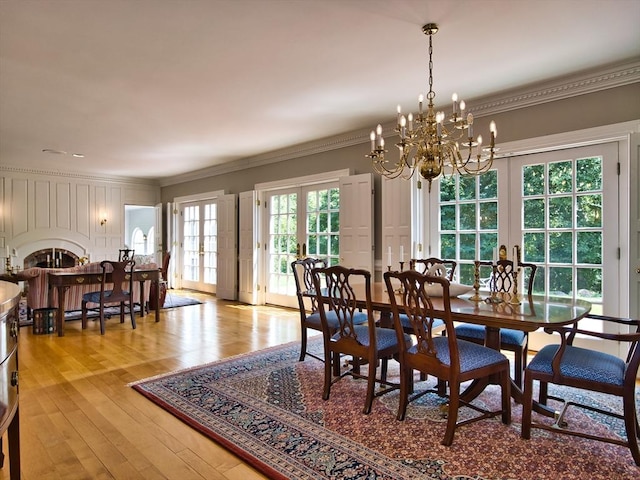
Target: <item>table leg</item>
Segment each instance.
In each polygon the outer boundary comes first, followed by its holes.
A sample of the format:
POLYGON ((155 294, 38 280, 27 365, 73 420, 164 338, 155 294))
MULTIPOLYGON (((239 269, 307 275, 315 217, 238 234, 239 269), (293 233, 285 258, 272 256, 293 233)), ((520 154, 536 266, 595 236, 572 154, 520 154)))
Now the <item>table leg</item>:
POLYGON ((139 281, 140 299, 139 297, 140 305, 140 316, 141 318, 145 316, 145 305, 144 284, 144 280, 139 281))
POLYGON ((58 294, 58 313, 56 322, 57 324, 58 336, 64 336, 64 325, 65 321, 64 312, 65 297, 66 291, 69 287, 61 286, 57 286, 58 294))
POLYGON ((154 302, 155 303, 154 308, 156 313, 155 318, 156 316, 156 322, 160 322, 160 307, 161 309, 160 300, 160 281, 158 280, 152 280, 155 284, 157 293, 155 297, 154 302))
POLYGON ((393 316, 391 312, 391 310, 385 309, 381 309, 380 312, 379 326, 382 328, 388 328, 393 329, 394 327, 393 320, 393 316))

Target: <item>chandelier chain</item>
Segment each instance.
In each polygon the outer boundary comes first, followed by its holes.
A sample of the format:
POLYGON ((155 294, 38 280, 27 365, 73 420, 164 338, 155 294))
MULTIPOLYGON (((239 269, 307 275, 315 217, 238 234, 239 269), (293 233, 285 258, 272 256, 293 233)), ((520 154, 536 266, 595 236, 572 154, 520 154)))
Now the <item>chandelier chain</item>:
POLYGON ((429 35, 429 72, 428 85, 429 83, 429 91, 427 95, 427 99, 433 99, 435 96, 435 92, 433 92, 433 63, 432 56, 433 52, 432 39, 432 35, 429 35))

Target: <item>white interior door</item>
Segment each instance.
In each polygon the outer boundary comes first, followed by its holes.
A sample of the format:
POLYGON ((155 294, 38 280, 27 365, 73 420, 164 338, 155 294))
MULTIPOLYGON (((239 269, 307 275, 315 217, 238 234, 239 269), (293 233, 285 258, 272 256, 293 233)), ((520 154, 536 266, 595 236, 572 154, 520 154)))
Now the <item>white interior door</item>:
POLYGON ((177 267, 175 266, 179 264, 179 251, 180 253, 178 236, 179 228, 179 217, 177 208, 175 202, 168 202, 166 205, 166 235, 165 239, 167 247, 167 251, 171 252, 171 260, 169 263, 167 283, 169 288, 181 288, 181 283, 178 282, 177 267))
POLYGON ((217 243, 218 247, 217 256, 217 277, 216 294, 218 298, 229 300, 237 300, 237 203, 235 194, 228 194, 217 198, 217 210, 218 214, 217 225, 217 243))
POLYGON ((340 264, 348 267, 364 269, 374 273, 374 240, 373 235, 374 215, 373 211, 374 191, 372 173, 356 175, 340 178, 340 201, 342 208, 340 208, 340 264))
MULTIPOLYGON (((400 270, 401 252, 403 256, 403 262, 408 262, 417 250, 412 238, 412 192, 415 188, 414 182, 408 182, 401 178, 392 179, 382 178, 382 258, 383 264, 382 271, 386 271, 389 266, 394 270, 400 270)), ((404 269, 408 267, 408 263, 404 263, 404 269)))
POLYGON ((162 264, 162 259, 164 248, 164 243, 162 240, 163 225, 162 218, 162 203, 155 205, 154 209, 155 213, 154 245, 154 249, 156 262, 160 267, 162 264))
POLYGON ((244 303, 257 304, 258 300, 257 295, 257 279, 258 237, 257 238, 258 229, 256 223, 257 195, 255 191, 248 191, 239 194, 239 239, 238 237, 239 251, 238 265, 239 271, 239 300, 244 303))

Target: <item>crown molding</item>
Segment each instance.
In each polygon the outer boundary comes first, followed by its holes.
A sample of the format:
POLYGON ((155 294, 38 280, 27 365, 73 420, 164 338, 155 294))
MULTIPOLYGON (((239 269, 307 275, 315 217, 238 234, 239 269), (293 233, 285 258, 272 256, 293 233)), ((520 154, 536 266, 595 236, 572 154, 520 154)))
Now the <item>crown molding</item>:
POLYGON ((594 70, 573 75, 505 92, 492 96, 485 97, 473 101, 473 110, 474 116, 486 116, 556 101, 640 82, 640 58, 594 70))
MULTIPOLYGON (((472 100, 474 116, 481 117, 537 105, 640 82, 640 57, 629 61, 536 84, 487 97, 472 100)), ((168 178, 157 179, 161 187, 234 172, 246 169, 362 144, 368 142, 370 130, 367 128, 296 145, 282 149, 168 178)), ((395 121, 390 121, 382 125, 384 135, 395 135, 395 121)))
POLYGON ((27 168, 4 165, 0 165, 0 172, 7 172, 21 174, 32 175, 51 176, 63 178, 96 182, 125 184, 146 185, 154 187, 160 186, 158 179, 153 179, 130 177, 113 176, 100 174, 100 175, 91 174, 79 172, 72 172, 60 171, 32 168, 27 168))

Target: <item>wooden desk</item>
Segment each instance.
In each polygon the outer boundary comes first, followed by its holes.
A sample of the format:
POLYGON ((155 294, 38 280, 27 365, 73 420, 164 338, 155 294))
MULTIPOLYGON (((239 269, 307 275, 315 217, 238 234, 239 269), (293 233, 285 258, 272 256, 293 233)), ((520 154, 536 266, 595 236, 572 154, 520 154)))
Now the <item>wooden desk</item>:
MULTIPOLYGON (((64 305, 66 291, 72 286, 82 284, 101 284, 102 278, 102 273, 81 273, 49 272, 48 279, 49 289, 57 288, 58 294, 58 307, 57 324, 58 336, 64 336, 64 305)), ((145 313, 145 299, 143 286, 145 281, 151 281, 156 284, 157 289, 161 274, 160 269, 152 270, 134 270, 133 279, 140 283, 140 313, 143 317, 145 313)), ((160 311, 159 296, 156 296, 153 307, 156 315, 156 322, 160 321, 160 311)), ((107 274, 107 282, 110 278, 110 274, 107 274)), ((49 295, 50 300, 53 295, 49 295)))
MULTIPOLYGON (((552 329, 571 324, 587 315, 592 307, 589 302, 558 297, 547 298, 542 296, 520 296, 521 305, 515 305, 505 302, 496 304, 470 300, 469 295, 451 298, 452 320, 459 322, 479 324, 486 327, 485 345, 496 350, 500 350, 500 328, 506 328, 529 332, 542 328, 552 329)), ((384 283, 373 283, 372 288, 372 308, 381 312, 380 326, 393 328, 393 321, 391 317, 391 305, 384 283)), ((466 402, 478 396, 488 384, 486 381, 476 380, 463 392, 462 397, 466 402)), ((518 403, 522 403, 522 391, 512 380, 511 389, 512 396, 518 403)), ((353 285, 354 292, 362 300, 359 306, 365 308, 364 285, 353 285)), ((443 303, 439 297, 431 297, 435 309, 443 309, 443 303)), ((548 416, 550 412, 541 405, 534 405, 535 410, 548 416)))

